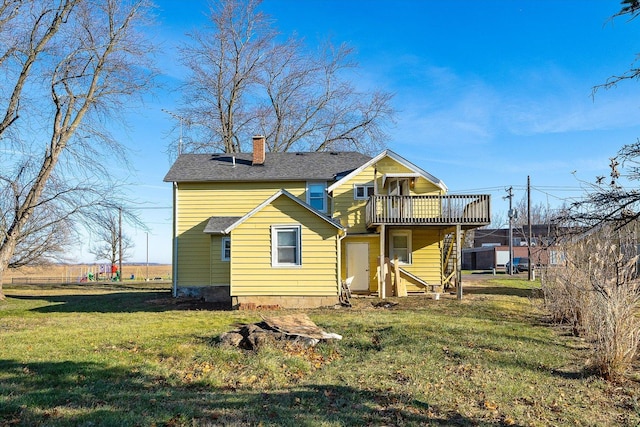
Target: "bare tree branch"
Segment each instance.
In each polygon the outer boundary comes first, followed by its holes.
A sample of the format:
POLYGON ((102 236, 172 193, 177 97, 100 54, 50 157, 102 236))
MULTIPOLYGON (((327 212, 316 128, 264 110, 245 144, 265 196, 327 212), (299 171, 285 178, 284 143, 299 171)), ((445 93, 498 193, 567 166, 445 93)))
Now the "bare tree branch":
MULTIPOLYGON (((116 215, 111 212, 108 212, 99 216, 101 217, 99 226, 95 231, 94 241, 89 250, 95 256, 97 261, 108 261, 112 266, 120 262, 120 237, 119 220, 116 215)), ((128 235, 122 233, 122 261, 128 258, 131 250, 134 246, 133 242, 128 235)))
MULTIPOLYGON (((0 30, 12 43, 2 47, 0 70, 16 77, 6 93, 0 90, 0 104, 3 108, 0 136, 11 128, 11 142, 0 139, 0 144, 10 144, 9 154, 2 158, 3 165, 0 180, 0 194, 10 195, 5 202, 1 201, 0 246, 0 284, 3 271, 9 266, 53 255, 64 245, 69 243, 75 227, 82 221, 91 221, 91 213, 110 197, 112 203, 122 204, 122 198, 113 191, 117 184, 105 168, 95 161, 108 153, 123 153, 123 147, 109 135, 102 125, 107 117, 118 117, 140 93, 150 88, 155 74, 148 55, 154 49, 136 29, 146 23, 150 5, 144 0, 121 1, 117 0, 25 0, 13 5, 14 9, 0 9, 0 30), (36 243, 45 233, 51 233, 52 244, 48 247, 36 243), (24 105, 28 95, 29 109, 24 105), (37 131, 32 126, 39 123, 37 131)), ((122 166, 127 167, 124 158, 118 157, 122 166)))
POLYGON ((199 141, 186 144, 185 148, 191 152, 213 151, 238 152, 243 150, 241 141, 250 141, 252 135, 260 133, 265 135, 269 151, 278 152, 295 150, 308 151, 353 150, 372 153, 382 147, 388 138, 384 128, 393 122, 394 111, 390 103, 392 95, 383 91, 366 92, 357 90, 354 83, 344 78, 358 70, 352 58, 354 50, 343 44, 337 45, 327 42, 316 52, 310 52, 302 40, 294 36, 283 41, 269 18, 259 11, 260 0, 219 0, 211 10, 211 27, 191 35, 192 43, 182 49, 182 61, 191 71, 191 76, 185 87, 185 106, 182 110, 183 115, 202 129, 199 141))
MULTIPOLYGON (((21 58, 21 68, 5 109, 4 117, 0 123, 0 138, 8 128, 17 120, 19 104, 27 79, 30 75, 33 66, 40 55, 48 48, 51 41, 76 5, 79 0, 66 0, 57 5, 44 4, 40 10, 35 10, 36 18, 32 25, 31 30, 24 41, 14 37, 16 45, 8 45, 5 52, 0 55, 4 58, 19 52, 21 58)), ((21 5, 17 5, 6 18, 7 22, 22 16, 19 9, 21 5)), ((26 9, 26 5, 21 7, 26 9)))
MULTIPOLYGON (((632 67, 631 69, 621 74, 609 77, 605 83, 595 86, 592 91, 592 96, 595 96, 596 92, 601 89, 608 89, 615 88, 621 82, 627 80, 634 80, 640 78, 640 68, 636 67, 632 67)), ((628 16, 630 21, 636 19, 640 14, 640 0, 622 0, 621 3, 622 6, 620 11, 613 15, 610 19, 611 22, 616 18, 624 16, 628 16)), ((636 63, 640 56, 637 56, 635 61, 636 63)))

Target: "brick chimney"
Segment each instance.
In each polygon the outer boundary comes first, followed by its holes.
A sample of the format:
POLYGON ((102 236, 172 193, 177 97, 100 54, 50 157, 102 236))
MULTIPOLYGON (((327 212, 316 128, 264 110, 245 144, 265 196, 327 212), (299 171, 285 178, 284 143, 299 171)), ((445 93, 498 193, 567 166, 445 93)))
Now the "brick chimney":
POLYGON ((252 165, 263 165, 265 161, 265 136, 257 135, 252 137, 253 143, 253 152, 252 165))

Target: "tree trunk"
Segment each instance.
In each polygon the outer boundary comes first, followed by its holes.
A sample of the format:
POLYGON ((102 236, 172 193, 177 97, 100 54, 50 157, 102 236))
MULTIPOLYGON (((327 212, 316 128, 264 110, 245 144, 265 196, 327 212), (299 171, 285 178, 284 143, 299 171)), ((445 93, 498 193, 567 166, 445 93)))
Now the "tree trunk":
MULTIPOLYGON (((10 99, 15 101, 15 107, 10 103, 1 115, 0 135, 10 125, 16 128, 17 134, 31 130, 29 123, 51 113, 51 122, 43 123, 45 128, 50 126, 50 137, 47 143, 43 140, 42 162, 33 177, 20 174, 29 175, 34 161, 39 157, 37 151, 32 154, 26 153, 23 160, 18 159, 7 168, 21 171, 13 178, 2 177, 2 185, 15 195, 15 200, 6 202, 7 210, 1 213, 6 222, 0 241, 0 278, 13 260, 16 248, 20 246, 25 229, 39 208, 48 204, 63 206, 71 215, 78 212, 77 204, 69 201, 67 196, 80 188, 66 187, 49 191, 48 183, 70 139, 77 134, 86 115, 95 114, 101 119, 115 111, 134 94, 150 89, 155 72, 146 58, 151 47, 135 29, 138 24, 145 24, 149 4, 144 0, 132 2, 93 2, 81 0, 62 0, 59 8, 54 8, 54 22, 46 29, 41 22, 48 22, 51 11, 46 3, 40 15, 30 16, 38 8, 25 6, 23 10, 16 9, 16 25, 11 28, 17 41, 25 39, 26 58, 25 63, 30 66, 12 68, 8 62, 0 71, 5 75, 20 75, 10 99), (28 86, 28 78, 38 80, 47 75, 51 85, 43 91, 53 104, 32 112, 29 108, 19 109, 19 101, 24 98, 21 88, 38 89, 38 84, 28 86), (21 122, 17 120, 20 110, 26 118, 21 122), (43 58, 39 66, 36 62, 38 57, 43 58), (42 33, 41 41, 33 39, 42 33), (64 26, 66 33, 58 32, 64 26)), ((71 157, 83 159, 85 153, 94 153, 93 142, 85 142, 85 137, 94 136, 108 149, 118 150, 119 144, 107 133, 87 124, 71 150, 71 157)), ((5 46, 0 46, 1 56, 5 46)), ((30 6, 40 2, 29 2, 30 6)))
POLYGON ((14 252, 16 244, 16 239, 8 236, 5 241, 0 248, 0 300, 4 300, 5 296, 3 292, 3 278, 11 257, 14 252))

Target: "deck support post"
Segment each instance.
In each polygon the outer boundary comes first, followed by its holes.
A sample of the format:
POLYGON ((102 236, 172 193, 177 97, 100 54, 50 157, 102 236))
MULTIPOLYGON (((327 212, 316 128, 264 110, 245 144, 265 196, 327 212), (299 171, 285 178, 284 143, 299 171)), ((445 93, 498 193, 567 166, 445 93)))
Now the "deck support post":
POLYGON ((457 299, 462 301, 463 292, 462 277, 462 273, 461 268, 462 264, 461 253, 462 255, 461 246, 461 226, 458 222, 456 225, 456 233, 455 231, 456 239, 456 281, 457 299))
POLYGON ((386 228, 384 224, 379 227, 380 239, 380 252, 379 263, 378 286, 378 294, 380 298, 385 299, 386 297, 385 269, 385 238, 386 228))

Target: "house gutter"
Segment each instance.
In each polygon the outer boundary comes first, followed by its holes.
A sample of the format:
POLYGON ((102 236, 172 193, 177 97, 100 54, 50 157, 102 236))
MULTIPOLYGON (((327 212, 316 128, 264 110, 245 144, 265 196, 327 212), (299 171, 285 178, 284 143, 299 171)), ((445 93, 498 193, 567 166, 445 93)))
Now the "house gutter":
MULTIPOLYGON (((337 286, 338 296, 340 296, 342 289, 342 242, 347 236, 347 231, 346 227, 345 227, 338 231, 337 240, 337 286)), ((332 192, 327 191, 327 197, 329 200, 328 207, 329 207, 328 211, 333 215, 335 211, 334 198, 332 192)))

